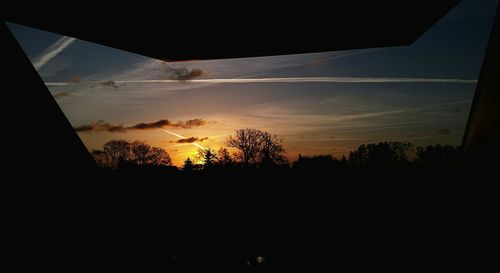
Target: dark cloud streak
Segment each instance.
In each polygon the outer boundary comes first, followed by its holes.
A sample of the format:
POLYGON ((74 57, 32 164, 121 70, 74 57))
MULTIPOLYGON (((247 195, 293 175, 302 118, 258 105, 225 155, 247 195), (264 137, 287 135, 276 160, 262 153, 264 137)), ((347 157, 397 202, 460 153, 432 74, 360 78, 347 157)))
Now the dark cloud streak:
POLYGON ((66 92, 61 92, 53 94, 53 97, 57 99, 60 98, 70 96, 70 93, 66 92))
POLYGON ((198 141, 199 142, 203 142, 204 140, 208 140, 208 137, 198 138, 200 137, 188 137, 190 138, 186 138, 180 139, 174 142, 179 143, 193 143, 198 141))
POLYGON ((169 79, 176 80, 181 80, 181 81, 185 80, 189 80, 197 78, 203 75, 203 70, 202 70, 198 68, 189 69, 185 67, 176 68, 172 67, 169 67, 170 70, 173 71, 173 75, 169 77, 171 78, 169 79))
MULTIPOLYGON (((106 80, 108 81, 103 81, 96 83, 92 84, 90 87, 91 89, 95 87, 97 84, 107 87, 112 87, 116 89, 118 89, 118 86, 115 81, 111 80, 106 80)), ((71 82, 75 83, 74 81, 71 82)))
MULTIPOLYGON (((139 123, 131 126, 115 125, 107 123, 101 120, 101 121, 85 125, 83 125, 73 128, 78 132, 98 132, 102 131, 113 132, 125 132, 129 130, 142 130, 155 129, 167 127, 174 128, 182 128, 187 129, 200 126, 207 124, 207 121, 200 119, 193 119, 189 120, 181 121, 174 123, 167 119, 164 119, 153 122, 147 123, 139 123)), ((205 140, 207 138, 203 138, 199 141, 205 140)))
POLYGON ((173 124, 167 119, 163 119, 158 121, 149 123, 139 123, 128 128, 131 129, 137 129, 141 130, 146 129, 152 129, 161 128, 165 126, 170 126, 173 124))

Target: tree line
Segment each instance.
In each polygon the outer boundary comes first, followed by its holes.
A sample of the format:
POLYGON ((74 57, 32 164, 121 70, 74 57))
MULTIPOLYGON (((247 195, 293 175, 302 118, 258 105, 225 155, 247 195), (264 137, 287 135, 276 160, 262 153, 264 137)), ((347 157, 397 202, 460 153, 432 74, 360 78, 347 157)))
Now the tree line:
MULTIPOLYGON (((415 147, 412 143, 396 142, 384 142, 360 145, 356 150, 350 152, 348 157, 337 158, 330 155, 302 156, 300 153, 298 159, 290 164, 285 156, 285 150, 282 140, 277 136, 265 131, 249 128, 237 130, 234 135, 229 136, 225 141, 226 147, 222 147, 217 151, 211 148, 199 149, 196 157, 186 159, 181 169, 186 172, 202 170, 227 169, 281 169, 285 168, 300 169, 328 169, 334 167, 340 168, 355 167, 388 167, 417 166, 439 167, 456 166, 460 160, 460 148, 447 145, 429 145, 425 147, 415 147)), ((112 140, 105 143, 102 150, 93 150, 92 155, 99 167, 117 169, 133 166, 171 166, 171 159, 168 153, 161 148, 151 146, 141 142, 128 142, 124 140, 112 140)))
POLYGON ((168 153, 164 149, 156 147, 151 147, 150 145, 140 142, 133 142, 131 143, 124 140, 112 140, 105 143, 102 150, 93 150, 92 155, 98 165, 98 166, 107 168, 116 169, 130 164, 141 165, 164 166, 171 166, 171 159, 168 153))

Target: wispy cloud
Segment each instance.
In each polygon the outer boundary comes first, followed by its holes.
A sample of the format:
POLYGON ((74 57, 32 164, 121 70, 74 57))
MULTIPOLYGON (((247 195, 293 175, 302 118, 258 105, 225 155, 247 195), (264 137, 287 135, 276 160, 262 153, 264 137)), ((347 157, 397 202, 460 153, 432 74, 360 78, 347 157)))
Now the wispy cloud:
POLYGON ((268 120, 274 121, 278 120, 281 122, 287 121, 300 122, 305 122, 309 127, 313 124, 318 125, 323 125, 347 121, 369 120, 375 118, 385 116, 400 116, 403 114, 411 114, 431 112, 442 111, 449 111, 449 109, 457 108, 457 105, 464 106, 470 105, 470 100, 458 100, 456 101, 452 101, 434 104, 421 105, 413 107, 406 107, 380 111, 373 111, 363 110, 363 111, 346 114, 305 114, 287 111, 292 106, 288 106, 281 109, 274 104, 264 104, 261 106, 257 105, 251 109, 247 116, 260 119, 261 121, 268 120))
POLYGON ((64 36, 57 41, 48 48, 42 52, 40 56, 33 62, 33 65, 38 72, 43 66, 49 62, 73 42, 77 39, 69 37, 64 36))
POLYGON ((76 132, 84 132, 105 131, 114 133, 115 132, 125 132, 129 130, 141 130, 156 129, 165 127, 176 128, 182 128, 186 129, 199 126, 206 125, 207 121, 200 119, 194 119, 182 121, 178 121, 174 123, 167 119, 163 119, 158 121, 146 123, 139 123, 131 126, 115 125, 102 121, 97 122, 89 124, 79 126, 74 128, 76 132))

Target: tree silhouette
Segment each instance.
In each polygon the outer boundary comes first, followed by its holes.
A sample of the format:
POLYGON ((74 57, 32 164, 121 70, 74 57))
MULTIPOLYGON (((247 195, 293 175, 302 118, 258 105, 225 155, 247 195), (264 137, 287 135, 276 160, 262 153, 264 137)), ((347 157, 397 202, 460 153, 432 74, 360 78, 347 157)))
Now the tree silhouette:
POLYGON ((149 154, 149 163, 155 166, 170 166, 171 164, 171 159, 169 155, 164 149, 156 147, 152 147, 149 154))
POLYGON ((91 154, 93 157, 97 165, 101 167, 111 167, 111 159, 109 155, 103 151, 101 150, 94 150, 96 149, 92 150, 91 154))
POLYGON ((221 147, 217 152, 218 164, 223 167, 228 167, 233 165, 234 161, 229 152, 227 148, 225 148, 221 147))
POLYGON ((164 150, 160 148, 150 146, 140 142, 136 142, 130 143, 124 140, 112 140, 105 143, 102 150, 93 150, 92 154, 97 164, 102 167, 108 167, 114 169, 120 168, 123 165, 142 165, 165 166, 171 166, 171 159, 168 153, 164 150))
POLYGON ((247 128, 245 129, 240 129, 236 131, 235 136, 229 136, 226 142, 229 147, 235 148, 239 150, 236 154, 236 157, 241 161, 244 166, 248 166, 252 163, 256 163, 259 154, 261 142, 260 136, 262 132, 256 129, 247 128))
POLYGON ((129 161, 131 157, 131 148, 128 142, 124 140, 111 140, 104 144, 103 149, 104 153, 108 155, 110 159, 110 167, 114 169, 118 168, 122 164, 129 161))
POLYGON ((348 163, 348 159, 344 156, 346 155, 343 155, 340 161, 340 163, 342 166, 346 166, 348 163))
POLYGON ((281 139, 278 138, 277 135, 271 135, 270 133, 261 131, 260 134, 260 147, 259 154, 261 166, 266 167, 272 167, 276 165, 284 165, 289 163, 286 158, 283 154, 285 151, 281 139))
POLYGON ((204 170, 205 169, 209 169, 213 167, 218 159, 216 151, 210 148, 205 148, 207 149, 199 149, 197 159, 202 162, 204 170))
POLYGON ((329 170, 333 167, 337 161, 332 155, 325 155, 307 156, 303 156, 299 153, 299 157, 294 163, 293 161, 292 167, 295 169, 299 169, 311 171, 325 170, 329 170))
POLYGON ((360 166, 365 164, 368 157, 368 153, 365 145, 363 144, 359 146, 357 150, 353 151, 350 152, 349 158, 349 162, 353 165, 355 165, 360 166))
POLYGON ((184 162, 184 164, 182 168, 184 172, 188 172, 188 173, 193 171, 194 167, 194 165, 191 159, 188 157, 184 162))
POLYGON ((261 164, 261 166, 267 166, 283 164, 287 163, 284 153, 285 151, 281 140, 275 135, 271 135, 270 133, 256 129, 247 128, 237 130, 234 136, 229 136, 226 142, 229 147, 238 149, 238 152, 235 154, 237 159, 246 167, 252 164, 261 164))
POLYGON ((349 162, 354 165, 363 166, 391 166, 405 164, 409 162, 409 155, 411 151, 413 151, 414 146, 410 143, 392 142, 381 142, 379 143, 375 143, 364 145, 360 145, 357 150, 351 152, 349 158, 349 162))
POLYGON ((460 159, 460 151, 458 147, 455 147, 448 145, 443 146, 438 144, 436 145, 428 145, 426 148, 420 147, 417 148, 417 156, 416 163, 426 166, 442 167, 443 166, 450 166, 458 163, 460 159))
POLYGON ((134 156, 134 163, 139 164, 145 164, 149 163, 150 159, 151 148, 149 145, 139 142, 135 142, 131 144, 131 150, 134 156))
MULTIPOLYGON (((436 167, 451 170, 450 168, 459 166, 461 152, 460 148, 447 145, 432 145, 414 148, 411 143, 395 142, 381 142, 360 145, 356 150, 351 151, 348 158, 343 155, 340 160, 330 155, 299 156, 292 166, 293 171, 288 174, 305 174, 307 178, 313 175, 325 175, 333 171, 340 175, 347 174, 341 170, 354 170, 358 167, 368 167, 372 170, 389 167, 405 167, 405 170, 413 169, 404 166, 416 166, 422 169, 436 167)), ((284 154, 285 150, 281 140, 277 136, 261 130, 248 128, 237 130, 234 136, 228 137, 227 142, 228 146, 235 149, 236 153, 232 157, 228 148, 221 147, 217 152, 211 148, 198 150, 197 162, 202 164, 195 164, 190 158, 186 159, 182 168, 185 173, 207 170, 216 175, 225 171, 234 175, 241 171, 240 166, 246 167, 259 167, 267 172, 255 171, 255 173, 268 174, 268 171, 279 170, 276 174, 286 174, 290 166, 284 154)), ((131 173, 150 174, 165 174, 168 170, 177 171, 177 167, 163 167, 171 165, 171 158, 165 150, 137 141, 131 143, 124 140, 110 140, 104 144, 102 150, 92 150, 91 153, 98 166, 120 171, 130 170, 127 175, 131 173)), ((242 171, 245 175, 250 173, 254 168, 250 168, 250 172, 242 171)))

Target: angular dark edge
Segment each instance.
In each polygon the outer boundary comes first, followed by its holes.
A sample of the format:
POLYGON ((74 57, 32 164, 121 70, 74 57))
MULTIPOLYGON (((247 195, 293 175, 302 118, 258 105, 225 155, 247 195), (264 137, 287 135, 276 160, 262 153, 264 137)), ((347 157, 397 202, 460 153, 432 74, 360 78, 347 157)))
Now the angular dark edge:
POLYGON ((62 111, 27 57, 4 22, 0 22, 0 31, 2 38, 2 76, 6 78, 2 82, 4 110, 3 118, 4 126, 3 131, 8 140, 7 148, 9 152, 5 154, 7 163, 13 166, 8 171, 16 171, 15 178, 34 176, 36 180, 49 179, 49 182, 65 181, 70 182, 82 179, 93 172, 96 166, 94 161, 62 111), (30 162, 29 168, 22 162, 30 162))
POLYGON ((499 5, 495 18, 482 66, 468 120, 462 143, 464 150, 465 163, 470 165, 470 167, 490 168, 491 165, 498 164, 497 160, 500 150, 498 142, 500 139, 500 53, 500 26, 499 5))
POLYGON ((46 3, 30 4, 30 10, 23 7, 8 7, 2 11, 4 20, 128 51, 158 59, 177 60, 235 58, 290 54, 407 45, 414 41, 450 10, 460 2, 459 0, 441 0, 439 1, 335 1, 335 3, 297 3, 276 7, 254 4, 235 8, 224 4, 224 9, 213 6, 209 9, 194 3, 181 7, 169 4, 168 10, 146 4, 129 6, 118 9, 88 4, 64 8, 46 3))

